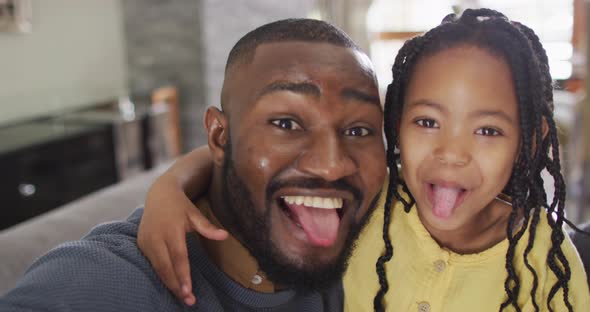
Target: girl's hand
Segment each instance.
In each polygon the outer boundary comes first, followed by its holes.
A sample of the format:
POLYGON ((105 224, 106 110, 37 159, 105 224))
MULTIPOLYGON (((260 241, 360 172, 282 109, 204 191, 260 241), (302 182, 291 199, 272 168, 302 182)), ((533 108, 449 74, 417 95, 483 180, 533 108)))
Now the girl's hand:
POLYGON ((200 212, 187 195, 184 188, 191 185, 192 194, 203 194, 206 190, 210 175, 210 159, 205 167, 195 168, 195 160, 203 162, 203 153, 198 150, 183 157, 154 182, 147 194, 143 217, 140 223, 137 242, 140 249, 148 259, 163 282, 173 293, 187 305, 193 305, 196 300, 192 292, 189 261, 186 244, 186 233, 195 231, 206 238, 214 240, 222 240, 227 238, 228 233, 210 223, 200 212), (208 182, 199 184, 195 179, 200 179, 208 182), (185 172, 190 172, 189 177, 185 172))

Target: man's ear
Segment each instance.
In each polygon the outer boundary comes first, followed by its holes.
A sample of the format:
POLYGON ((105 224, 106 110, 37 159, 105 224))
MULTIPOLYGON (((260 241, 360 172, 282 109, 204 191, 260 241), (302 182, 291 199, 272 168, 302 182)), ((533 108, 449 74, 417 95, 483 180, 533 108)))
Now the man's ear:
POLYGON ((228 139, 229 133, 227 116, 225 114, 215 107, 209 107, 205 113, 204 124, 207 131, 208 143, 212 158, 214 163, 219 166, 223 164, 225 145, 228 144, 228 139))

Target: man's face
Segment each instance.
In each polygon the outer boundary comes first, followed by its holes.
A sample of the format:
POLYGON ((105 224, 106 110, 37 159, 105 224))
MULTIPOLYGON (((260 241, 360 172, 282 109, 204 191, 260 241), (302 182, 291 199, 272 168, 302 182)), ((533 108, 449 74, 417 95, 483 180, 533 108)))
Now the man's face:
POLYGON ((314 284, 310 279, 320 279, 339 278, 351 245, 380 190, 386 174, 382 129, 382 114, 371 66, 366 56, 354 50, 321 43, 283 42, 259 45, 250 63, 238 65, 230 79, 225 81, 227 116, 229 123, 229 136, 225 149, 223 172, 226 206, 232 213, 235 227, 232 231, 252 253, 272 280, 279 283, 296 284, 304 280, 306 284, 314 284))

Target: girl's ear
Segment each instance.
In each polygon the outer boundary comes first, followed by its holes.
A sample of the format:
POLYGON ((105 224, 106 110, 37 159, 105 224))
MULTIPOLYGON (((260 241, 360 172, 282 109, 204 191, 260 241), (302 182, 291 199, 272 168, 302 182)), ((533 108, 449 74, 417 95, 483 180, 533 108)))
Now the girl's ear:
POLYGON ((208 143, 209 149, 210 149, 213 161, 216 165, 221 166, 223 162, 225 150, 225 145, 227 144, 229 133, 227 116, 225 114, 215 107, 209 107, 206 112, 204 120, 204 125, 207 131, 208 143))

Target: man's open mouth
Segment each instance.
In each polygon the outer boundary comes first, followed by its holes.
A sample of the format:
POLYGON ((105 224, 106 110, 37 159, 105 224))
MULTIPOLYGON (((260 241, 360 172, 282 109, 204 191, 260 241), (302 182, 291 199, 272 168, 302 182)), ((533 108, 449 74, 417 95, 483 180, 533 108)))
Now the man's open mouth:
POLYGON ((314 245, 323 247, 327 247, 333 245, 337 239, 340 226, 340 222, 344 213, 344 208, 346 203, 345 199, 338 197, 326 197, 293 195, 295 196, 281 196, 279 199, 279 206, 284 214, 300 229, 304 231, 309 241, 314 245))

